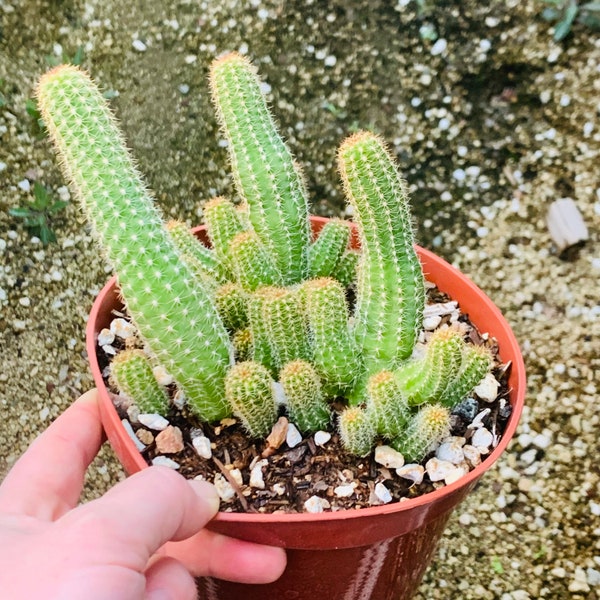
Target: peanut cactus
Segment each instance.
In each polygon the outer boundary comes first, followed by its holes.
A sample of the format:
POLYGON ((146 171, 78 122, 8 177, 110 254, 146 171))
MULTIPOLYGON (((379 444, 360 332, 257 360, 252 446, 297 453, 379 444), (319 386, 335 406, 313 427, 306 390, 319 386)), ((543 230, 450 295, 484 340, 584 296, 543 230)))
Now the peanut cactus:
MULTIPOLYGON (((407 195, 391 154, 378 137, 365 131, 352 135, 339 148, 338 161, 344 189, 355 214, 361 250, 349 249, 350 228, 341 220, 330 221, 311 243, 307 199, 302 173, 278 133, 263 96, 255 70, 246 59, 234 53, 214 61, 210 73, 210 86, 218 117, 228 145, 234 181, 242 203, 238 206, 221 197, 211 199, 203 208, 211 249, 202 246, 182 222, 165 225, 132 161, 105 101, 90 79, 74 66, 59 67, 43 77, 37 89, 40 107, 64 170, 116 272, 127 310, 149 348, 184 393, 192 410, 203 420, 214 421, 234 413, 252 437, 266 437, 278 415, 278 398, 303 433, 326 428, 334 421, 331 406, 350 405, 337 416, 340 437, 347 451, 365 457, 378 437, 387 439, 410 460, 420 460, 449 429, 450 409, 472 391, 488 371, 493 360, 487 350, 467 344, 452 327, 434 332, 419 359, 412 356, 422 323, 425 294, 423 274, 415 251, 407 195), (356 295, 352 316, 346 301, 356 295)), ((146 397, 148 411, 165 412, 166 395, 148 375, 149 363, 138 366, 141 354, 125 352, 113 361, 113 379, 124 392, 146 397)))
POLYGON ((115 384, 123 394, 130 398, 137 406, 141 413, 155 413, 165 416, 169 409, 169 400, 165 389, 159 384, 154 375, 150 361, 146 354, 142 350, 132 349, 119 353, 113 360, 111 364, 111 375, 115 384))
POLYGON ((186 395, 189 405, 201 418, 214 421, 231 413, 224 396, 223 382, 233 351, 227 332, 220 319, 209 291, 195 276, 169 235, 150 194, 135 167, 105 99, 89 77, 75 66, 59 66, 43 76, 37 89, 38 102, 51 139, 60 157, 63 170, 84 210, 107 257, 118 274, 120 288, 128 310, 140 333, 158 359, 173 376, 186 395))
POLYGON ((347 198, 353 208, 359 232, 362 253, 358 268, 357 301, 354 332, 358 344, 362 349, 367 374, 381 369, 393 369, 410 356, 421 327, 425 297, 424 278, 414 247, 411 218, 406 191, 390 153, 378 137, 368 132, 359 132, 345 140, 338 152, 339 168, 347 198))
POLYGON ((233 407, 234 414, 240 419, 244 427, 252 437, 265 437, 270 431, 277 418, 277 409, 273 387, 274 383, 267 369, 258 363, 248 361, 235 365, 228 373, 225 380, 225 391, 229 405, 233 407))
POLYGON ((260 240, 274 258, 277 267, 284 276, 283 283, 287 285, 301 282, 307 275, 307 250, 310 239, 307 196, 303 176, 297 164, 279 134, 260 88, 260 82, 254 68, 247 59, 236 53, 230 53, 215 61, 211 67, 210 82, 213 99, 222 129, 229 143, 228 148, 238 194, 248 203, 250 221, 260 240))
POLYGON ((301 360, 295 360, 285 365, 280 373, 280 381, 285 393, 290 420, 303 432, 316 431, 327 428, 331 419, 331 412, 326 402, 319 377, 313 366, 308 362, 301 360))
POLYGON ((439 441, 450 432, 450 413, 449 409, 439 404, 424 404, 412 418, 404 430, 390 445, 402 453, 407 462, 420 462, 439 441))

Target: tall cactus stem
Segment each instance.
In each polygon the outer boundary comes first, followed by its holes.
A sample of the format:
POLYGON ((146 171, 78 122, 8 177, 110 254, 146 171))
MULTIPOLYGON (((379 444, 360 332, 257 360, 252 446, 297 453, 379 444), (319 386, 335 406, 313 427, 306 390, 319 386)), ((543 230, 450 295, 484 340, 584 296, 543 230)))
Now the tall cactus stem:
POLYGON ((421 327, 425 295, 424 280, 418 257, 414 248, 411 218, 405 186, 397 171, 394 160, 378 136, 368 132, 360 132, 349 137, 341 146, 338 153, 339 168, 347 198, 354 210, 355 219, 358 225, 362 253, 358 268, 357 298, 354 334, 359 345, 363 350, 368 373, 382 369, 393 369, 410 356, 421 327))
POLYGON ((289 150, 278 133, 262 92, 256 70, 247 59, 236 53, 230 53, 213 62, 210 72, 210 86, 219 121, 227 140, 233 175, 238 193, 248 203, 250 221, 259 238, 273 256, 280 272, 285 274, 284 285, 299 283, 307 274, 307 250, 310 240, 307 196, 301 171, 293 160, 289 150))
POLYGON ((101 93, 86 74, 75 66, 63 65, 42 76, 37 91, 38 102, 51 139, 56 147, 64 171, 118 277, 121 289, 128 311, 151 350, 174 377, 193 410, 205 420, 211 421, 229 415, 230 410, 224 398, 223 379, 234 351, 209 293, 197 279, 168 234, 159 213, 128 152, 122 135, 101 93))

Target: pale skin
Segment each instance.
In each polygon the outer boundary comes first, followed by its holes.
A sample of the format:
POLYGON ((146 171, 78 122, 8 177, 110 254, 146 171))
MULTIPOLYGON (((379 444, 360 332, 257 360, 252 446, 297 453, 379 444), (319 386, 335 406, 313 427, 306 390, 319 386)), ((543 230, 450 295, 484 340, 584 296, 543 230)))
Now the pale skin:
POLYGON ((204 526, 217 513, 219 502, 213 486, 205 482, 187 481, 174 471, 161 467, 151 467, 120 482, 101 498, 79 505, 86 470, 101 446, 103 438, 95 389, 81 397, 43 433, 39 436, 8 474, 0 487, 0 593, 3 598, 58 600, 188 600, 197 598, 193 576, 205 575, 249 583, 266 583, 277 579, 285 567, 285 554, 282 549, 236 540, 205 530, 204 526), (187 558, 166 557, 160 550, 166 542, 184 540, 192 536, 197 550, 193 563, 187 558))

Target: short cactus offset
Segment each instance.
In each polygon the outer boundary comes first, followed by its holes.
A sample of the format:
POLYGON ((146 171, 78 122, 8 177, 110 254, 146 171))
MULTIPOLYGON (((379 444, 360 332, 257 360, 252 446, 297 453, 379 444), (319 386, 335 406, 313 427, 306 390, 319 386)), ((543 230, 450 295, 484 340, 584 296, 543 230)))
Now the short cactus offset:
POLYGON ((419 411, 412 418, 405 430, 390 444, 397 450, 402 453, 406 462, 420 462, 441 439, 450 433, 450 410, 438 404, 428 404, 421 407, 419 411))
POLYGON ((246 327, 248 323, 247 304, 247 296, 241 286, 233 282, 229 282, 217 288, 215 292, 215 302, 220 316, 224 324, 228 330, 233 331, 246 327))
POLYGON ((204 221, 208 231, 213 250, 217 257, 226 265, 232 268, 232 264, 229 246, 234 237, 248 228, 241 213, 232 202, 222 197, 216 197, 207 202, 203 207, 204 221))
POLYGON ((353 208, 359 231, 362 254, 358 267, 357 301, 354 332, 358 345, 362 348, 367 372, 372 373, 381 369, 393 369, 410 356, 421 327, 425 297, 424 278, 414 247, 411 218, 406 191, 392 158, 380 139, 370 132, 360 132, 347 139, 341 146, 338 153, 339 167, 347 197, 353 208))
POLYGON ((210 78, 211 91, 220 123, 229 143, 228 147, 237 191, 248 204, 250 221, 260 240, 274 258, 276 265, 284 277, 283 283, 287 285, 301 282, 307 275, 307 250, 310 239, 307 196, 303 177, 289 150, 279 135, 260 88, 260 83, 255 69, 247 59, 236 53, 230 53, 215 61, 211 67, 210 78))
POLYGON ((164 416, 169 412, 169 400, 165 389, 159 384, 154 375, 150 361, 146 354, 141 350, 132 349, 121 352, 114 358, 111 364, 111 376, 116 386, 122 394, 131 399, 137 406, 141 413, 155 413, 164 416))
POLYGON ((321 278, 307 282, 304 287, 306 307, 311 337, 314 364, 328 391, 335 394, 351 389, 354 382, 359 377, 362 366, 358 350, 350 334, 348 324, 348 311, 344 290, 339 282, 330 278, 321 278))
POLYGON ((410 411, 406 400, 393 372, 384 370, 370 377, 367 386, 367 409, 378 434, 389 439, 395 438, 401 434, 410 418, 410 411))
POLYGON ((331 411, 325 400, 319 376, 312 365, 305 361, 297 360, 291 362, 284 366, 280 373, 280 382, 283 387, 287 400, 287 405, 290 419, 302 432, 323 430, 328 428, 331 420, 331 411))
POLYGON ((345 449, 352 454, 359 456, 366 456, 371 452, 376 436, 376 430, 370 415, 363 409, 359 407, 350 407, 345 410, 339 415, 338 426, 342 443, 345 449))
POLYGON ((273 387, 274 383, 267 369, 258 363, 248 361, 235 365, 228 373, 225 380, 225 391, 228 402, 233 409, 234 414, 240 419, 244 427, 252 437, 258 438, 265 437, 270 431, 277 418, 277 409, 273 387))
POLYGON ((312 278, 335 276, 335 270, 339 263, 347 248, 350 237, 350 228, 347 222, 337 219, 333 219, 324 226, 315 242, 310 247, 308 253, 308 262, 309 276, 312 278))
POLYGON ((245 231, 236 235, 230 243, 229 248, 230 257, 236 278, 245 290, 252 291, 261 286, 276 285, 282 283, 282 277, 270 254, 253 231, 245 231))
POLYGON ((128 309, 142 336, 162 364, 168 369, 184 392, 192 409, 205 420, 219 419, 231 413, 224 398, 223 382, 233 349, 209 292, 196 277, 169 236, 150 195, 128 153, 124 141, 104 98, 88 76, 74 66, 61 66, 43 76, 37 90, 38 102, 50 136, 60 156, 63 169, 84 209, 107 256, 118 274, 120 287, 128 309))

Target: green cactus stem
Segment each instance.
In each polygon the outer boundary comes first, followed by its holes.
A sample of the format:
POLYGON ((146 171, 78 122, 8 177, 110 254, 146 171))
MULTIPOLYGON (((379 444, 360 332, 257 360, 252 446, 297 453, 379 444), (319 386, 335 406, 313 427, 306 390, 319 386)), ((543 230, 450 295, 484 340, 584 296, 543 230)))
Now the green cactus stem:
POLYGON ((420 264, 414 248, 411 218, 406 191, 391 155, 377 136, 368 132, 360 132, 349 137, 341 146, 338 153, 339 168, 347 198, 352 206, 359 231, 361 247, 361 257, 358 268, 357 300, 354 331, 358 345, 362 348, 367 372, 371 373, 381 369, 393 369, 410 356, 421 327, 425 295, 424 280, 420 264))
POLYGON ((217 288, 215 292, 215 302, 220 316, 226 328, 232 332, 245 327, 248 323, 247 305, 247 295, 239 284, 228 282, 217 288))
POLYGON ((365 410, 359 407, 350 407, 345 410, 339 415, 338 424, 338 428, 343 447, 350 453, 361 457, 366 456, 370 453, 376 437, 376 431, 370 416, 365 410))
POLYGON ((410 406, 420 405, 426 402, 441 401, 444 393, 449 384, 454 381, 458 374, 462 361, 462 357, 465 344, 460 333, 455 328, 437 329, 427 344, 425 355, 420 362, 417 374, 406 382, 402 389, 410 406))
POLYGON ((443 395, 439 400, 444 406, 452 408, 470 394, 473 390, 482 380, 491 368, 493 361, 491 354, 488 349, 482 346, 477 346, 469 344, 464 345, 460 371, 456 376, 454 380, 450 382, 443 395))
POLYGON ((245 290, 252 291, 261 286, 277 285, 283 280, 269 252, 253 231, 245 231, 236 235, 232 240, 229 246, 234 272, 237 280, 245 290))
POLYGON ((305 283, 303 289, 311 337, 313 356, 313 363, 323 382, 328 395, 338 394, 351 388, 360 375, 361 363, 357 349, 348 327, 348 310, 344 290, 339 282, 331 278, 319 278, 305 283))
POLYGON ((287 400, 287 406, 290 419, 302 432, 323 430, 327 428, 331 419, 331 411, 325 400, 319 376, 311 364, 300 359, 286 364, 280 372, 280 382, 283 387, 287 400))
POLYGON ((308 253, 308 265, 310 278, 335 276, 335 270, 348 245, 350 237, 350 229, 348 223, 340 219, 333 219, 324 226, 315 242, 310 247, 308 253))
POLYGON ((339 261, 334 273, 331 275, 334 277, 341 283, 344 289, 346 289, 354 285, 356 281, 358 264, 359 263, 360 253, 356 251, 350 250, 343 254, 339 261))
POLYGON ((256 293, 249 294, 247 305, 251 336, 252 343, 251 348, 251 355, 253 360, 265 366, 275 377, 277 373, 274 363, 271 347, 268 336, 268 326, 263 316, 265 300, 263 296, 256 293))
POLYGON ((253 352, 253 340, 250 328, 245 328, 235 331, 232 340, 235 353, 236 362, 243 362, 251 359, 253 352))
POLYGON ((439 441, 448 435, 450 430, 450 410, 439 404, 426 404, 421 407, 418 412, 414 415, 401 435, 391 442, 392 447, 403 454, 406 463, 421 462, 439 441))
POLYGON ((129 312, 140 333, 157 359, 172 374, 196 414, 209 421, 226 417, 231 412, 224 398, 223 382, 233 351, 227 332, 207 291, 194 275, 168 234, 160 215, 126 148, 124 140, 102 94, 84 72, 71 65, 56 68, 42 77, 37 90, 38 102, 50 136, 57 150, 65 174, 75 195, 79 200, 108 258, 118 275, 121 291, 129 312))
POLYGON ((264 287, 254 292, 262 307, 262 319, 265 333, 270 349, 270 354, 273 366, 277 372, 287 363, 297 359, 309 359, 311 355, 305 319, 302 309, 302 302, 301 295, 294 288, 264 287))
POLYGON ((242 424, 252 438, 261 438, 268 435, 277 418, 277 407, 273 387, 274 383, 267 369, 258 363, 247 361, 236 365, 228 372, 225 381, 225 392, 228 403, 232 406, 235 416, 239 418, 242 424))
POLYGON ((398 385, 394 372, 384 370, 372 375, 369 379, 367 385, 367 407, 378 434, 389 439, 394 439, 400 435, 410 418, 410 413, 406 399, 398 385))
POLYGON ((238 234, 248 229, 244 222, 242 214, 233 203, 222 197, 217 197, 208 201, 203 208, 204 220, 213 249, 217 257, 232 270, 233 267, 230 254, 229 246, 234 237, 238 234))
POLYGON ((158 382, 153 373, 152 366, 148 357, 142 350, 130 349, 118 353, 111 362, 111 377, 115 385, 123 395, 131 399, 137 406, 141 413, 155 413, 165 416, 169 409, 169 401, 166 391, 158 382))
POLYGON ((259 238, 274 258, 277 266, 284 278, 283 285, 298 283, 307 275, 307 250, 310 240, 307 194, 302 174, 278 132, 260 88, 260 82, 255 69, 247 59, 236 53, 230 53, 216 60, 211 66, 210 81, 213 100, 222 129, 229 143, 228 147, 234 179, 238 193, 248 203, 250 221, 259 238))
POLYGON ((173 242, 184 258, 195 272, 199 275, 201 279, 208 282, 212 287, 219 283, 225 283, 228 279, 228 271, 218 258, 214 252, 202 244, 191 231, 185 223, 175 220, 167 222, 167 228, 173 242))

